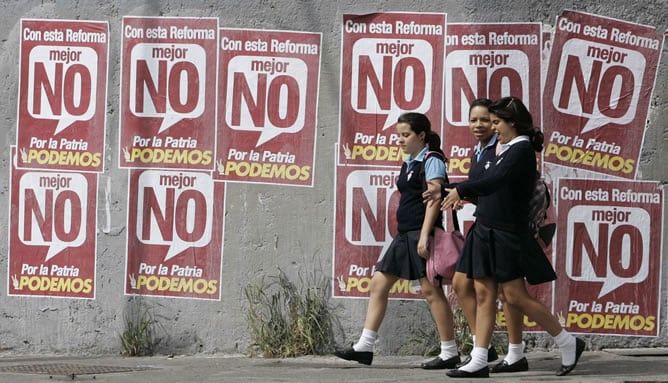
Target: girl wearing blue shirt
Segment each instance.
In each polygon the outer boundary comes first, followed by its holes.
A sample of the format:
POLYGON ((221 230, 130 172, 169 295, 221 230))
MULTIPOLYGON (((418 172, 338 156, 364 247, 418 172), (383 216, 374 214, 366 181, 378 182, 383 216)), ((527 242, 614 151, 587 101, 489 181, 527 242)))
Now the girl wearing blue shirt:
POLYGON ((422 293, 430 305, 433 317, 438 330, 441 342, 441 353, 434 359, 421 365, 425 369, 437 369, 454 368, 460 361, 454 336, 453 316, 451 308, 442 288, 431 284, 426 277, 426 260, 429 256, 429 238, 433 231, 434 226, 442 226, 441 214, 439 201, 424 205, 422 195, 427 183, 439 187, 446 181, 445 158, 440 147, 441 143, 439 135, 432 131, 430 121, 423 113, 405 113, 399 117, 396 127, 401 149, 408 154, 402 166, 397 183, 397 187, 401 195, 397 214, 398 232, 377 266, 370 283, 369 298, 364 328, 358 342, 347 348, 335 351, 335 355, 343 359, 356 361, 363 364, 370 365, 373 359, 374 345, 378 331, 386 312, 389 292, 398 279, 419 280, 422 293), (438 152, 425 159, 426 152, 438 152))

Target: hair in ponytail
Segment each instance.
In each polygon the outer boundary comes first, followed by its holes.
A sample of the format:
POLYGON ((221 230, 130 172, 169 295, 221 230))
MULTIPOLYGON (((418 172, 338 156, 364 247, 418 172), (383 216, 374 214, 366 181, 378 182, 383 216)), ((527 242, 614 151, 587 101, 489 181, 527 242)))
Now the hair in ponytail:
POLYGON ((530 141, 535 151, 538 152, 542 151, 544 147, 543 148, 544 140, 544 135, 540 129, 538 128, 534 128, 529 135, 530 141))
POLYGON ((400 123, 405 123, 409 125, 412 131, 419 135, 420 133, 425 132, 424 142, 428 145, 430 151, 435 151, 440 153, 445 158, 444 153, 441 148, 441 140, 439 135, 431 129, 431 123, 427 117, 427 116, 421 113, 410 112, 400 115, 397 122, 400 123))

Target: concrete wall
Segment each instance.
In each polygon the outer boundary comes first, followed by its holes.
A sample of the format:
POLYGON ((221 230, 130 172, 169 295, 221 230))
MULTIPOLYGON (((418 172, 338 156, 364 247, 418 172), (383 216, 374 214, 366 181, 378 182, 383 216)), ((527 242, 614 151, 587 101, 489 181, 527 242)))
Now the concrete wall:
MULTIPOLYGON (((120 352, 119 334, 124 328, 123 313, 141 305, 152 307, 164 330, 160 353, 239 352, 247 347, 249 339, 244 313, 245 301, 242 288, 259 272, 275 273, 278 267, 294 277, 298 272, 318 270, 327 276, 331 275, 334 184, 334 146, 338 136, 338 108, 341 18, 342 14, 393 11, 447 12, 449 22, 542 22, 551 25, 562 9, 573 9, 654 26, 660 31, 668 29, 668 1, 661 0, 556 1, 552 0, 494 1, 425 0, 421 1, 377 0, 362 1, 276 0, 107 1, 3 0, 0 4, 0 99, 0 115, 3 121, 0 146, 6 154, 16 138, 19 36, 19 18, 106 20, 110 25, 110 39, 105 172, 100 178, 98 201, 109 198, 110 210, 99 210, 99 220, 109 218, 112 225, 104 230, 98 223, 97 299, 86 300, 7 297, 7 256, 0 256, 0 349, 7 353, 107 354, 120 352), (221 302, 160 298, 131 298, 124 295, 127 171, 117 168, 119 74, 121 17, 126 16, 196 16, 219 17, 221 27, 232 27, 323 32, 323 43, 314 188, 241 184, 228 184, 227 195, 221 302)), ((641 160, 641 178, 666 182, 668 178, 668 81, 668 59, 665 48, 652 101, 647 132, 641 160)), ((407 319, 417 316, 432 326, 423 302, 391 301, 378 350, 395 353, 410 337, 407 319)), ((360 333, 367 300, 338 300, 340 320, 348 342, 360 333)), ((666 345, 668 294, 664 283, 661 299, 661 337, 644 339, 605 337, 596 340, 596 346, 666 345)), ((0 157, 0 206, 9 206, 8 154, 0 157)), ((7 233, 8 219, 0 220, 0 233, 7 233)), ((0 254, 8 254, 7 241, 0 241, 0 254)), ((664 218, 664 235, 668 223, 664 218)))

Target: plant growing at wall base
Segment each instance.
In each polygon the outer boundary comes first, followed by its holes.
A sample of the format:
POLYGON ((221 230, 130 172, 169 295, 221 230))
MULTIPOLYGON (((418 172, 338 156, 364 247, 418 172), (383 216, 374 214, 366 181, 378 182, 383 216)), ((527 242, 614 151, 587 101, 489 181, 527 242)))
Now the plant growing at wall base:
POLYGON ((313 275, 306 282, 300 273, 299 284, 294 284, 280 268, 276 276, 261 275, 256 283, 249 282, 243 290, 248 301, 247 320, 251 338, 250 355, 258 353, 266 357, 293 357, 302 355, 323 354, 331 350, 334 340, 333 330, 335 321, 332 308, 329 303, 330 291, 330 283, 324 278, 313 275))
POLYGON ((157 330, 159 326, 159 322, 155 318, 152 311, 150 309, 139 304, 140 308, 132 309, 124 314, 124 321, 125 327, 120 336, 122 350, 122 354, 128 356, 146 356, 153 355, 154 351, 160 340, 157 336, 157 330))

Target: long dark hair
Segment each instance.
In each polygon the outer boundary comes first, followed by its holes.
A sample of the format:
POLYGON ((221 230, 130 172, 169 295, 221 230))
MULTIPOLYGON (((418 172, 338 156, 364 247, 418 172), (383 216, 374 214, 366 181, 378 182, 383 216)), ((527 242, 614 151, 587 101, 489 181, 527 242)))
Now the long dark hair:
POLYGON ((512 124, 519 135, 527 135, 535 151, 539 152, 543 150, 544 137, 542 132, 534 126, 531 114, 521 100, 511 96, 502 98, 492 103, 489 107, 489 111, 498 117, 512 124))
POLYGON ((411 112, 407 112, 400 115, 397 122, 400 123, 405 123, 409 125, 414 133, 419 134, 423 132, 425 133, 425 143, 429 146, 429 150, 439 152, 445 158, 444 153, 441 148, 441 140, 439 135, 435 132, 431 130, 431 123, 427 116, 421 113, 411 112))

